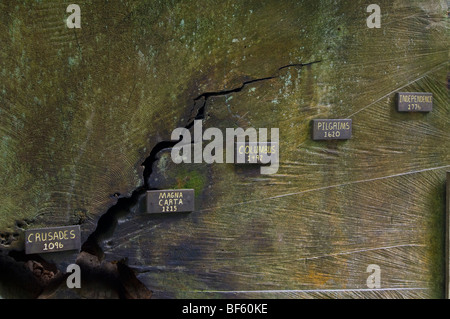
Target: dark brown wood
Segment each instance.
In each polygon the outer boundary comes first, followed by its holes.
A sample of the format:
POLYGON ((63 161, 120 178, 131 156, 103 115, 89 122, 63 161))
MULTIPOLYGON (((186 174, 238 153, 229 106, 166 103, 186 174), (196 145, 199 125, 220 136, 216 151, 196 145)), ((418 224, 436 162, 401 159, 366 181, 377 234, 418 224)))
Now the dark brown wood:
POLYGON ((28 230, 25 231, 25 250, 26 254, 45 253, 50 253, 71 250, 79 250, 81 246, 81 234, 79 225, 75 225, 73 226, 69 226, 45 228, 40 228, 28 230))

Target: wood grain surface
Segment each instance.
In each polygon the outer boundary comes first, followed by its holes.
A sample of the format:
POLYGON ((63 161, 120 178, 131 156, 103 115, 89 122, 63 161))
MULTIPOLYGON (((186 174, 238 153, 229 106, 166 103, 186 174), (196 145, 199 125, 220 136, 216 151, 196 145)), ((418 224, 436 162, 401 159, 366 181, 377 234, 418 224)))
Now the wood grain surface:
MULTIPOLYGON (((436 298, 445 296, 445 192, 446 172, 450 170, 449 44, 448 4, 444 1, 379 0, 382 28, 367 28, 367 1, 155 1, 76 1, 81 9, 82 29, 70 29, 65 25, 67 1, 0 1, 0 247, 4 260, 0 266, 8 269, 41 257, 64 273, 66 266, 89 253, 100 260, 86 264, 110 269, 122 283, 126 293, 100 293, 90 284, 91 292, 64 292, 63 286, 54 297, 149 297, 137 289, 143 285, 157 298, 436 298), (279 128, 280 165, 276 174, 262 175, 258 167, 225 163, 174 164, 170 156, 172 131, 179 127, 191 128, 194 119, 201 120, 204 128, 279 128), (20 259, 26 229, 80 225, 84 244, 81 254, 50 254, 20 259), (158 216, 144 213, 145 190, 195 188, 195 212, 158 216), (352 119, 352 138, 340 141, 312 141, 311 124, 312 119, 352 119), (433 111, 426 113, 397 113, 395 95, 399 91, 433 93, 433 111), (367 266, 375 264, 381 268, 381 288, 369 290, 367 266)), ((12 296, 10 280, 0 281, 0 297, 12 296)))

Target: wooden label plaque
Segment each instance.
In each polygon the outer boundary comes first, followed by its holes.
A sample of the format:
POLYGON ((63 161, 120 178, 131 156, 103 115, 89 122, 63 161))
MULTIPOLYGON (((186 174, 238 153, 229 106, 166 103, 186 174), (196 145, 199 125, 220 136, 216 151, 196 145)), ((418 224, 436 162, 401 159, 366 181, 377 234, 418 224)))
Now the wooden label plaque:
POLYGON ((312 140, 343 140, 350 139, 352 135, 352 119, 313 119, 313 131, 312 140))
POLYGON ((397 92, 397 110, 400 112, 428 112, 432 111, 433 105, 433 97, 432 93, 420 92, 397 92))
POLYGON ((235 163, 242 164, 264 164, 273 163, 273 161, 278 159, 278 143, 274 142, 236 142, 235 145, 235 163))
POLYGON ((71 250, 79 250, 81 247, 81 234, 79 225, 75 225, 73 226, 69 226, 46 228, 33 229, 25 231, 25 254, 47 253, 71 250))
POLYGON ((195 194, 194 189, 176 189, 172 190, 165 190, 147 191, 146 195, 147 197, 147 213, 159 213, 182 212, 190 212, 194 211, 194 198, 195 194))

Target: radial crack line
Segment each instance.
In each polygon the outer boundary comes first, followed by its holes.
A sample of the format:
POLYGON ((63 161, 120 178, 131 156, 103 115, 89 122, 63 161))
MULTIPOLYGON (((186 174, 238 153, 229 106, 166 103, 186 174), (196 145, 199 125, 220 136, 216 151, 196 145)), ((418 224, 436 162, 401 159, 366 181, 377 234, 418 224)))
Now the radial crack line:
POLYGON ((258 202, 263 201, 275 199, 282 198, 290 196, 298 195, 315 191, 318 191, 345 186, 361 183, 387 179, 390 178, 403 176, 435 170, 447 168, 450 168, 450 165, 442 166, 431 168, 419 170, 402 173, 392 175, 361 180, 344 183, 340 184, 332 185, 310 189, 305 190, 298 192, 284 194, 247 201, 223 206, 207 208, 198 211, 199 212, 236 206, 258 202))
POLYGON ((382 100, 386 98, 393 93, 404 88, 409 85, 425 77, 431 73, 438 70, 442 68, 449 63, 447 62, 443 62, 443 63, 424 73, 421 77, 417 78, 410 82, 400 87, 399 87, 383 96, 371 103, 363 107, 359 110, 355 112, 348 116, 347 117, 347 118, 351 118, 353 116, 366 109, 382 100))
POLYGON ((309 260, 323 258, 336 256, 340 255, 344 255, 362 252, 380 250, 396 248, 405 247, 425 247, 425 245, 417 244, 404 244, 402 245, 396 245, 392 246, 380 247, 364 249, 357 250, 338 253, 322 255, 321 256, 305 257, 297 259, 294 261, 305 260, 309 260))
MULTIPOLYGON (((154 145, 150 152, 150 154, 141 165, 145 167, 142 175, 144 184, 133 190, 131 196, 121 198, 103 214, 99 218, 97 222, 97 226, 93 232, 88 237, 83 245, 81 250, 84 251, 92 245, 103 251, 100 247, 99 242, 99 238, 105 233, 110 232, 109 225, 112 219, 113 220, 117 219, 117 215, 124 209, 125 210, 136 204, 135 201, 143 191, 152 189, 151 185, 148 184, 148 180, 152 173, 153 164, 157 159, 157 155, 162 149, 176 145, 178 141, 168 140, 164 140, 154 145), (127 206, 119 210, 116 210, 122 205, 127 206)), ((247 85, 268 80, 274 79, 279 77, 279 71, 286 68, 293 67, 302 67, 322 62, 320 59, 315 61, 306 63, 289 64, 278 68, 276 75, 255 79, 243 82, 239 87, 221 91, 205 92, 195 98, 194 99, 194 105, 191 110, 191 114, 195 109, 195 103, 203 98, 204 100, 202 104, 197 110, 193 118, 184 128, 189 129, 194 124, 195 120, 204 120, 204 111, 208 98, 216 96, 220 96, 239 92, 244 89, 247 85)), ((130 93, 127 103, 129 103, 135 89, 136 82, 130 93)))
POLYGON ((201 291, 203 290, 189 291, 195 293, 222 293, 226 294, 233 293, 290 293, 294 292, 303 293, 309 293, 332 292, 367 292, 390 291, 397 291, 420 290, 429 290, 429 288, 419 287, 410 287, 412 288, 404 287, 397 288, 379 288, 371 289, 367 288, 343 289, 317 289, 295 290, 243 290, 229 291, 213 290, 201 291))

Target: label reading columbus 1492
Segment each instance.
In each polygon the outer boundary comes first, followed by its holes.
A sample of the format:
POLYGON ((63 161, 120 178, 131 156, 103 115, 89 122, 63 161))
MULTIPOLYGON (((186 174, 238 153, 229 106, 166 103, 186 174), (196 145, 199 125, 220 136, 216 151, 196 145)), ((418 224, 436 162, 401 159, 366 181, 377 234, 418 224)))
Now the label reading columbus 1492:
POLYGON ((235 145, 235 163, 254 164, 261 164, 273 163, 278 160, 278 143, 274 142, 237 142, 235 145))
POLYGON ((74 226, 69 226, 46 228, 33 229, 25 231, 25 254, 46 253, 71 250, 79 250, 81 247, 81 240, 80 225, 72 225, 74 226))

